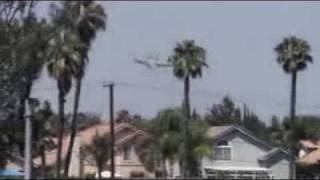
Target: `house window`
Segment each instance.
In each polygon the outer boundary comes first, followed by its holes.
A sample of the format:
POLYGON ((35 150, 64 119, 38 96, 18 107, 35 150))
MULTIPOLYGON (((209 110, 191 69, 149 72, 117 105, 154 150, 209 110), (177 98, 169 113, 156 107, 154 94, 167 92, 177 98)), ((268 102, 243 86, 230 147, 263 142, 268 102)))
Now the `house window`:
POLYGON ((230 161, 231 159, 231 147, 227 141, 221 141, 217 143, 214 149, 215 149, 214 152, 214 160, 230 161))
POLYGON ((126 160, 130 160, 131 158, 131 150, 130 146, 125 146, 123 150, 123 159, 126 160))

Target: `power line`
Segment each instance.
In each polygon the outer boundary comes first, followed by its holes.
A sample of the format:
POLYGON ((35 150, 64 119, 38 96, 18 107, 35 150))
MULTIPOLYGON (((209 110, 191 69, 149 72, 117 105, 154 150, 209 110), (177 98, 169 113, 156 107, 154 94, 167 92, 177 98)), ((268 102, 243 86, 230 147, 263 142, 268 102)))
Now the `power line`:
MULTIPOLYGON (((289 100, 283 100, 274 103, 262 98, 264 96, 249 98, 238 97, 232 96, 233 100, 242 104, 250 104, 252 103, 257 104, 271 108, 288 107, 289 103, 289 100), (257 100, 260 99, 261 98, 261 100, 257 100)), ((118 87, 122 87, 141 88, 148 90, 164 92, 164 91, 171 92, 175 89, 173 87, 171 86, 157 86, 149 84, 137 83, 121 81, 119 81, 115 83, 118 87)), ((208 89, 194 88, 190 91, 194 94, 198 95, 208 96, 216 98, 223 98, 227 93, 222 92, 218 92, 208 89)), ((98 88, 102 86, 104 84, 106 84, 106 81, 95 81, 97 82, 83 83, 83 88, 87 89, 88 88, 98 88)), ((301 109, 307 109, 320 110, 320 104, 305 105, 301 105, 297 104, 298 108, 301 109)), ((57 90, 56 86, 52 85, 50 86, 33 88, 33 90, 38 91, 43 91, 41 90, 50 91, 57 91, 57 90)), ((175 90, 180 90, 182 89, 178 88, 175 90)))

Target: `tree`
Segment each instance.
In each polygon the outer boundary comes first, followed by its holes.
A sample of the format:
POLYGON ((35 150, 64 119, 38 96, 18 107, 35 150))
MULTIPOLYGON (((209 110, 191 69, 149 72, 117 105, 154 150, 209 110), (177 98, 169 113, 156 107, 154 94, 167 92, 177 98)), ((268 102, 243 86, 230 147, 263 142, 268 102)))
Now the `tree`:
POLYGON ((189 130, 189 122, 191 118, 190 109, 190 103, 189 99, 190 93, 190 78, 194 79, 202 76, 202 69, 207 66, 206 61, 205 63, 206 57, 205 49, 195 44, 194 40, 185 40, 181 43, 178 43, 174 49, 173 55, 168 58, 168 62, 173 66, 173 73, 175 77, 184 82, 184 99, 183 106, 185 122, 185 135, 184 139, 185 147, 185 153, 184 151, 185 157, 183 162, 184 170, 184 177, 188 177, 193 174, 194 170, 190 169, 188 160, 190 155, 189 149, 190 149, 187 139, 188 139, 190 135, 189 130))
POLYGON ((212 126, 219 125, 226 125, 237 124, 241 124, 241 111, 239 107, 236 107, 236 106, 231 97, 227 96, 225 96, 220 104, 216 104, 212 105, 212 108, 210 109, 208 114, 206 114, 205 118, 208 123, 212 126))
MULTIPOLYGON (((183 112, 181 108, 166 108, 168 109, 161 110, 155 118, 149 121, 149 125, 143 127, 150 127, 146 130, 153 135, 152 138, 140 140, 135 144, 136 150, 141 160, 147 167, 147 169, 154 170, 158 173, 160 172, 160 176, 166 177, 168 176, 173 177, 173 167, 174 163, 179 163, 181 166, 181 162, 183 159, 183 149, 184 125, 183 112), (159 162, 160 166, 155 164, 155 162, 159 162), (166 165, 170 165, 168 170, 166 165), (154 169, 160 167, 160 169, 154 169)), ((209 148, 208 139, 206 135, 207 125, 204 121, 199 119, 191 122, 190 127, 191 138, 189 140, 191 149, 190 162, 193 164, 189 165, 198 172, 200 165, 200 159, 210 151, 209 148)))
POLYGON ((307 63, 312 61, 312 57, 310 54, 311 48, 307 41, 303 40, 294 36, 290 36, 292 37, 288 37, 284 38, 283 42, 276 46, 275 51, 277 55, 277 61, 282 67, 285 72, 286 73, 291 74, 291 83, 290 114, 290 118, 293 122, 295 118, 296 95, 296 88, 297 74, 298 72, 303 70, 307 67, 307 63))
POLYGON ((205 114, 204 118, 207 123, 212 126, 231 125, 237 125, 242 126, 247 129, 256 136, 264 140, 268 140, 269 139, 268 134, 268 130, 266 124, 253 112, 244 104, 242 112, 241 110, 232 99, 231 97, 227 96, 225 96, 219 104, 214 104, 207 114, 205 114))
POLYGON ((72 75, 80 68, 78 67, 82 65, 81 60, 81 54, 79 53, 79 49, 82 49, 83 44, 78 37, 73 31, 62 29, 59 34, 50 40, 48 48, 49 60, 47 66, 48 71, 50 76, 56 80, 59 93, 58 94, 59 127, 58 147, 57 156, 57 167, 56 171, 58 179, 60 177, 61 163, 61 155, 62 141, 64 129, 65 120, 64 109, 65 98, 71 88, 72 84, 72 75))
POLYGON ((245 127, 247 129, 253 134, 261 139, 266 141, 269 139, 268 134, 268 130, 266 124, 253 112, 251 112, 249 111, 244 118, 241 125, 245 127))
POLYGON ((162 160, 163 170, 163 175, 166 176, 168 175, 166 168, 166 161, 168 161, 170 166, 170 171, 169 175, 172 176, 173 174, 173 163, 180 159, 179 155, 178 155, 182 148, 181 146, 181 142, 183 139, 183 119, 181 109, 177 108, 175 109, 166 109, 160 112, 157 117, 153 122, 153 133, 156 139, 156 145, 160 152, 160 156, 162 160))
POLYGON ((287 117, 284 118, 281 124, 280 125, 277 119, 278 118, 273 118, 272 123, 269 129, 271 135, 270 138, 273 145, 285 148, 292 148, 294 155, 297 155, 298 144, 299 140, 315 140, 319 139, 320 135, 319 132, 320 128, 319 117, 313 116, 299 116, 297 117, 296 117, 295 121, 291 121, 291 119, 287 117))
POLYGON ((96 134, 94 137, 92 144, 88 145, 84 148, 85 152, 92 156, 94 159, 96 163, 98 171, 99 178, 102 178, 101 173, 107 162, 110 158, 111 150, 111 145, 110 147, 111 140, 108 134, 103 135, 99 135, 97 131, 96 134))
POLYGON ((38 79, 39 76, 45 61, 43 54, 46 43, 44 40, 44 36, 47 32, 47 25, 44 19, 39 19, 34 12, 35 1, 26 2, 28 1, 21 2, 17 1, 5 1, 0 4, 1 11, 0 15, 1 17, 0 22, 2 30, 1 45, 0 49, 2 70, 1 75, 3 75, 1 79, 4 83, 3 94, 1 94, 9 97, 4 102, 4 107, 14 111, 8 114, 13 115, 15 120, 25 125, 25 138, 26 136, 25 147, 21 137, 19 144, 25 148, 25 172, 27 178, 31 178, 31 168, 32 160, 31 156, 32 142, 31 136, 32 130, 32 117, 25 118, 26 103, 32 106, 33 98, 30 97, 31 92, 34 81, 38 79))
POLYGON ((46 178, 46 158, 45 151, 49 149, 51 144, 52 144, 52 140, 50 134, 50 129, 52 128, 50 125, 50 119, 54 114, 51 108, 50 102, 46 101, 45 100, 41 108, 37 109, 33 116, 33 127, 34 131, 33 138, 35 150, 34 151, 34 156, 40 154, 41 158, 41 174, 42 178, 46 178))
POLYGON ((201 176, 200 171, 201 173, 201 161, 203 157, 211 154, 212 150, 209 144, 210 144, 210 139, 207 135, 206 133, 209 127, 209 126, 206 122, 202 120, 197 120, 199 121, 193 121, 191 124, 191 136, 190 141, 189 139, 192 149, 191 148, 192 155, 191 162, 191 167, 196 170, 196 176, 199 177, 201 176))
POLYGON ((75 92, 73 112, 71 123, 71 127, 70 144, 69 143, 66 159, 64 169, 64 173, 67 177, 73 146, 77 128, 77 117, 80 98, 82 80, 85 74, 85 69, 86 65, 89 60, 88 53, 92 44, 92 43, 95 38, 98 31, 105 29, 106 23, 106 15, 104 10, 102 6, 98 4, 93 1, 68 1, 64 2, 61 15, 65 21, 61 23, 67 28, 73 29, 77 34, 80 40, 85 46, 79 51, 81 60, 81 63, 78 70, 71 75, 75 78, 75 92))
MULTIPOLYGON (((312 61, 312 57, 310 54, 311 48, 307 41, 298 38, 294 36, 290 36, 292 37, 286 37, 280 44, 275 47, 275 51, 277 55, 277 60, 280 65, 282 65, 283 69, 286 73, 291 74, 291 85, 290 108, 290 120, 293 121, 295 120, 296 94, 296 90, 297 74, 298 72, 303 70, 307 67, 307 63, 312 61)), ((293 173, 291 173, 292 175, 292 179, 293 177, 293 173)))

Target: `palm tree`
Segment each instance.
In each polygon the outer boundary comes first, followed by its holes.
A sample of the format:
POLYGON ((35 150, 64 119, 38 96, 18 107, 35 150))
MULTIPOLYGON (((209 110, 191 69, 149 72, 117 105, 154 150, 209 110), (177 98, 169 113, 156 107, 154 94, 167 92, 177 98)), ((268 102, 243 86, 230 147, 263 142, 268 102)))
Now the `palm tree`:
POLYGON ((173 132, 169 131, 165 133, 159 138, 159 148, 161 152, 162 158, 162 164, 164 168, 163 171, 164 176, 174 177, 173 176, 173 167, 174 163, 179 159, 178 153, 179 155, 180 146, 181 144, 180 143, 182 139, 182 134, 177 133, 179 132, 173 132), (166 164, 167 160, 169 163, 169 174, 167 171, 166 164))
MULTIPOLYGON (((295 120, 296 94, 296 89, 297 75, 298 71, 302 71, 303 70, 307 67, 307 63, 312 61, 312 57, 310 54, 311 48, 307 41, 301 39, 294 36, 292 36, 284 38, 283 42, 276 46, 275 51, 277 54, 277 60, 280 65, 282 65, 283 69, 286 73, 291 74, 291 85, 290 108, 290 120, 293 121, 295 120)), ((291 177, 294 178, 294 172, 291 172, 291 177)), ((291 152, 292 156, 292 158, 294 157, 293 152, 291 152)), ((290 148, 289 151, 292 151, 292 148, 290 148)))
POLYGON ((65 120, 64 113, 64 109, 65 97, 71 89, 72 83, 72 75, 80 68, 78 67, 82 65, 81 60, 81 56, 79 50, 83 46, 77 35, 73 32, 68 30, 61 30, 59 35, 54 38, 50 40, 48 48, 49 57, 50 57, 47 67, 50 76, 56 80, 57 84, 58 92, 59 90, 58 97, 59 125, 58 149, 57 154, 57 167, 56 171, 58 179, 60 177, 61 161, 61 155, 62 141, 64 129, 65 120))
POLYGON ((104 30, 106 25, 106 15, 102 6, 97 4, 93 1, 76 1, 74 2, 66 2, 65 7, 71 7, 63 10, 70 12, 70 17, 73 27, 77 33, 81 41, 86 45, 84 49, 82 49, 80 53, 81 53, 82 63, 78 72, 73 75, 75 79, 75 92, 73 109, 73 113, 71 122, 71 126, 70 145, 69 143, 66 159, 64 168, 64 172, 65 176, 67 176, 72 153, 72 149, 73 147, 76 134, 77 126, 77 117, 80 98, 82 80, 85 74, 85 68, 86 64, 89 60, 88 53, 92 43, 96 36, 97 31, 104 30))
POLYGON ((174 108, 170 109, 165 109, 159 112, 158 116, 151 122, 151 131, 154 137, 153 143, 154 143, 150 148, 157 151, 151 154, 157 153, 158 161, 160 162, 162 169, 162 176, 173 176, 173 164, 179 160, 180 160, 179 152, 181 151, 181 143, 183 139, 183 121, 182 112, 180 108, 174 108), (166 162, 170 163, 169 164, 169 175, 167 171, 166 162), (155 146, 154 149, 152 146, 155 146))
POLYGON ((205 50, 201 47, 195 44, 194 40, 185 40, 181 43, 178 43, 174 49, 173 55, 168 58, 168 62, 173 65, 173 73, 175 77, 184 82, 184 100, 183 104, 184 108, 183 107, 185 119, 185 141, 184 139, 185 147, 185 155, 183 163, 184 168, 183 169, 184 173, 184 177, 188 177, 190 172, 192 171, 189 166, 190 166, 188 161, 190 154, 189 150, 190 148, 187 140, 190 136, 189 131, 189 122, 191 117, 190 110, 190 103, 189 99, 190 93, 190 78, 194 79, 202 76, 202 68, 207 66, 206 62, 206 55, 205 50))
MULTIPOLYGON (((183 158, 181 155, 181 151, 183 150, 183 141, 184 123, 183 116, 181 108, 171 108, 160 111, 156 118, 149 122, 148 128, 152 135, 152 138, 139 140, 137 144, 135 144, 136 150, 141 161, 145 164, 148 169, 152 171, 154 170, 158 172, 160 171, 162 176, 173 176, 173 166, 176 162, 180 163, 183 158), (167 169, 167 164, 169 165, 169 169, 167 169), (158 165, 154 164, 159 161, 158 165)), ((198 120, 200 121, 194 121, 190 124, 191 133, 191 138, 187 140, 190 142, 192 161, 192 167, 198 171, 199 165, 199 160, 210 152, 208 144, 208 138, 206 137, 206 133, 208 126, 204 121, 198 120)))
POLYGON ((93 157, 96 163, 98 171, 98 174, 99 178, 102 178, 101 173, 107 162, 110 158, 111 149, 110 144, 111 140, 108 134, 103 135, 99 135, 97 131, 95 136, 94 136, 92 144, 85 146, 84 150, 89 155, 93 157))
POLYGON ((210 139, 207 135, 206 133, 209 127, 209 126, 206 122, 202 120, 197 120, 199 121, 193 121, 191 124, 191 137, 189 141, 190 141, 191 153, 191 162, 192 162, 190 166, 195 170, 192 175, 195 176, 200 176, 201 168, 200 170, 201 165, 201 161, 204 156, 209 156, 212 152, 212 150, 209 145, 210 143, 210 139))
POLYGON ((277 55, 277 62, 282 66, 285 73, 291 74, 291 87, 290 110, 290 117, 291 121, 294 121, 295 117, 296 95, 296 87, 297 75, 298 71, 302 71, 303 70, 307 67, 307 63, 312 61, 312 57, 310 54, 311 48, 307 41, 298 38, 294 36, 290 36, 292 37, 288 37, 284 38, 283 42, 276 46, 275 51, 277 55))

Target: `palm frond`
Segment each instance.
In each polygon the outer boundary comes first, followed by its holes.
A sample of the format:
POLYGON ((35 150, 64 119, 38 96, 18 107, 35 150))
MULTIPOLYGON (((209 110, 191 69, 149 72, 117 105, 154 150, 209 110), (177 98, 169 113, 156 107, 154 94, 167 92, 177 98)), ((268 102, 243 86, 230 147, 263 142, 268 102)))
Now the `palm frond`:
POLYGON ((208 66, 205 61, 206 61, 206 55, 205 50, 201 47, 195 44, 194 40, 185 40, 181 42, 183 43, 178 43, 174 49, 173 55, 171 55, 168 59, 168 63, 172 65, 173 67, 173 72, 176 77, 180 79, 184 79, 187 75, 193 78, 201 77, 202 75, 202 68, 204 67, 208 67, 208 66))
POLYGON ((305 69, 307 66, 307 62, 312 62, 312 56, 310 55, 311 49, 311 48, 307 41, 298 38, 294 36, 289 36, 291 37, 287 37, 279 44, 274 49, 277 55, 277 62, 282 65, 285 72, 290 73, 294 71, 299 71, 305 69))

